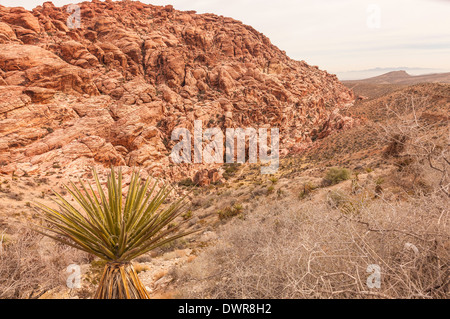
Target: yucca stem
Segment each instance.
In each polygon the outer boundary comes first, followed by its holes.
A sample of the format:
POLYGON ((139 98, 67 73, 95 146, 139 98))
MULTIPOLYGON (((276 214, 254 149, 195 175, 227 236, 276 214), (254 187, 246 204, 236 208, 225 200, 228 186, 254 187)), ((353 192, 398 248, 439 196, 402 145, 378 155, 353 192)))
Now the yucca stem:
POLYGON ((134 268, 130 262, 108 262, 105 266, 97 291, 94 297, 96 299, 149 299, 150 297, 144 286, 138 277, 134 268))

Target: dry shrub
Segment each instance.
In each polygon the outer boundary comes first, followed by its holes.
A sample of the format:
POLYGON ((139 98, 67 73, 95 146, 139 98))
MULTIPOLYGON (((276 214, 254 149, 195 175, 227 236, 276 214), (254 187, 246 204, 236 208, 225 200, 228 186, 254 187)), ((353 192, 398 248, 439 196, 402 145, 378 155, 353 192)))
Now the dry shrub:
POLYGON ((43 237, 27 229, 21 229, 17 231, 16 238, 7 243, 0 243, 0 299, 9 298, 7 299, 26 298, 32 299, 38 298, 46 292, 56 287, 66 285, 66 280, 69 274, 66 271, 67 267, 73 263, 81 264, 87 262, 88 256, 84 253, 80 253, 73 249, 60 245, 56 245, 43 237))
POLYGON ((380 126, 381 144, 388 144, 384 152, 385 158, 393 157, 399 173, 394 177, 405 190, 412 190, 424 193, 429 193, 437 190, 450 197, 450 158, 449 127, 448 115, 432 115, 425 111, 433 104, 426 98, 419 98, 412 96, 405 96, 402 103, 395 102, 396 106, 386 106, 391 120, 380 126))
POLYGON ((301 204, 288 199, 263 207, 245 220, 236 219, 223 227, 218 244, 207 249, 197 258, 176 273, 183 297, 190 298, 442 298, 449 297, 449 220, 446 197, 434 195, 431 197, 412 198, 406 202, 389 203, 382 198, 367 200, 355 216, 343 213, 337 208, 333 208, 324 201, 309 202, 301 204), (367 279, 371 274, 367 272, 368 265, 380 265, 381 273, 381 288, 368 288, 367 279))
POLYGON ((328 186, 337 184, 343 181, 348 180, 351 176, 351 171, 345 168, 330 168, 327 172, 322 182, 323 186, 328 186))
POLYGON ((408 136, 403 135, 395 133, 388 137, 389 143, 384 152, 385 157, 390 157, 388 156, 397 157, 405 150, 405 146, 408 139, 408 136))

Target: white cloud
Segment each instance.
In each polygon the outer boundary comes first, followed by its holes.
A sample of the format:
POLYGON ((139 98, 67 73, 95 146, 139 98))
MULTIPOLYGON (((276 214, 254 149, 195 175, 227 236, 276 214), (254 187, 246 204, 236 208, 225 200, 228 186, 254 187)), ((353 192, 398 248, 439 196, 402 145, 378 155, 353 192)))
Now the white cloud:
MULTIPOLYGON (((199 13, 209 12, 234 18, 252 26, 270 38, 272 42, 294 59, 303 60, 334 73, 362 69, 403 66, 450 70, 450 1, 446 0, 280 0, 221 0, 143 0, 143 2, 159 5, 171 4, 178 10, 195 10, 199 13), (377 4, 381 10, 380 29, 370 29, 367 25, 367 7, 371 4, 377 4)), ((2 0, 2 6, 24 6, 29 10, 42 2, 38 0, 2 0)), ((63 0, 54 0, 54 5, 63 5, 71 2, 63 0)))

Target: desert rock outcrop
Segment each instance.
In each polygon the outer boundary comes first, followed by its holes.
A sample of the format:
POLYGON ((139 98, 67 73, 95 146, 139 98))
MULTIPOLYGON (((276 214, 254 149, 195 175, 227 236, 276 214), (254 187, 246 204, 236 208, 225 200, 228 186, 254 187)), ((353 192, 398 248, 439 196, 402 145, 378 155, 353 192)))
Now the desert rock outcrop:
POLYGON ((280 131, 280 145, 284 153, 306 147, 315 140, 352 124, 352 119, 341 116, 339 111, 353 102, 353 93, 341 84, 336 77, 302 61, 294 61, 272 44, 269 39, 249 26, 230 18, 209 14, 197 14, 192 11, 178 11, 169 6, 163 7, 128 1, 93 1, 80 4, 81 28, 70 28, 67 23, 70 13, 67 6, 57 8, 49 1, 31 11, 0 6, 0 173, 31 174, 48 170, 55 164, 74 175, 92 164, 140 166, 151 174, 174 178, 192 176, 206 165, 174 165, 168 157, 175 142, 170 140, 173 129, 179 127, 192 129, 194 120, 202 120, 204 128, 209 127, 278 127, 280 131))

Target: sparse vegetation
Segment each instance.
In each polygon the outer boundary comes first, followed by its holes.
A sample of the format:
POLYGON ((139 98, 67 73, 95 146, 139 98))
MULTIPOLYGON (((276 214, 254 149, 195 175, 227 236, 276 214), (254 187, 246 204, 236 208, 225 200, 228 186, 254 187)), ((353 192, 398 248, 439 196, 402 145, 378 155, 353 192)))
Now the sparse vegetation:
POLYGON ((60 163, 53 163, 52 167, 56 169, 58 169, 62 167, 58 164, 60 163))
POLYGON ((17 229, 14 237, 8 240, 4 232, 0 232, 0 299, 11 298, 34 299, 38 298, 47 292, 66 283, 65 282, 67 275, 64 271, 69 264, 74 263, 82 263, 88 261, 88 255, 66 246, 56 245, 45 241, 45 238, 27 229, 17 229))
POLYGON ((243 206, 240 204, 235 204, 231 207, 227 207, 218 211, 217 213, 219 217, 220 220, 224 220, 229 219, 242 213, 243 209, 243 206))
POLYGON ((317 188, 313 183, 309 182, 305 183, 304 183, 299 195, 299 199, 303 199, 307 197, 313 190, 317 188))
POLYGON ((306 202, 300 205, 293 205, 289 201, 273 203, 270 207, 262 208, 242 221, 237 219, 227 225, 221 234, 222 240, 215 246, 210 247, 190 264, 177 271, 178 285, 182 285, 182 296, 189 298, 388 298, 449 298, 449 268, 450 256, 447 247, 449 241, 448 216, 447 222, 443 222, 443 197, 411 198, 405 202, 388 203, 382 200, 360 202, 358 215, 348 213, 337 207, 332 207, 322 202, 306 202), (381 270, 381 285, 379 289, 370 289, 366 283, 369 265, 379 265, 381 270))
POLYGON ((323 180, 323 184, 327 186, 330 185, 334 185, 346 180, 348 180, 351 176, 351 171, 346 168, 332 168, 327 171, 326 175, 323 180))
POLYGON ((241 164, 236 163, 228 164, 228 163, 223 165, 224 170, 223 177, 227 180, 235 175, 237 171, 238 171, 241 164))
MULTIPOLYGON (((224 164, 226 183, 195 188, 192 179, 186 178, 178 183, 180 193, 189 193, 191 208, 166 224, 158 233, 170 236, 180 230, 206 229, 198 235, 166 242, 142 255, 139 247, 125 247, 122 226, 131 228, 130 236, 136 238, 143 234, 146 226, 135 220, 142 232, 135 230, 120 217, 111 223, 100 216, 118 216, 134 210, 111 210, 109 203, 118 208, 119 183, 109 181, 103 198, 101 192, 77 184, 80 195, 76 190, 62 187, 66 176, 59 169, 59 162, 49 162, 50 169, 28 177, 20 169, 0 180, 0 214, 0 298, 31 298, 46 297, 59 289, 67 293, 65 268, 72 263, 83 264, 83 289, 70 292, 81 298, 93 297, 97 285, 104 287, 110 283, 132 287, 139 285, 135 276, 140 272, 141 284, 150 287, 152 295, 177 297, 212 298, 448 298, 450 294, 449 279, 450 249, 448 202, 448 117, 442 103, 436 107, 444 116, 429 111, 431 107, 415 100, 414 109, 404 104, 410 97, 398 102, 394 99, 366 107, 361 100, 354 111, 373 121, 371 125, 362 124, 316 140, 315 146, 301 156, 293 155, 280 159, 280 169, 276 176, 262 176, 258 164, 224 164), (62 236, 61 232, 86 237, 90 253, 79 251, 35 233, 11 230, 11 224, 40 217, 29 208, 36 197, 48 201, 55 197, 61 205, 61 199, 51 194, 50 189, 58 190, 60 195, 73 195, 67 201, 71 206, 48 211, 56 224, 42 223, 46 232, 57 231, 56 238, 77 245, 75 241, 62 236), (381 287, 374 290, 366 285, 369 265, 379 265, 381 270, 381 287), (72 223, 65 224, 61 219, 72 213, 72 223), (131 260, 131 252, 125 260, 120 257, 131 250, 137 258, 131 260), (192 252, 188 260, 180 258, 186 251, 192 252), (160 279, 163 284, 156 289, 151 285, 160 279), (390 105, 385 114, 380 105, 390 105), (125 272, 123 278, 117 274, 121 271, 125 272)), ((161 211, 169 209, 174 202, 172 196, 161 197, 161 211)), ((135 196, 128 192, 127 198, 137 197, 144 182, 134 182, 135 196)), ((83 179, 93 179, 94 175, 75 173, 83 179)), ((162 131, 169 125, 160 120, 158 125, 162 131)))
MULTIPOLYGON (((399 102, 393 101, 397 108, 390 113, 373 116, 377 123, 384 126, 381 132, 373 126, 366 126, 353 132, 357 137, 351 141, 346 134, 331 137, 327 146, 324 141, 305 158, 319 168, 330 167, 322 181, 322 186, 338 186, 313 190, 313 186, 303 182, 299 191, 295 186, 295 196, 267 198, 264 204, 254 206, 244 220, 234 219, 225 225, 221 231, 217 245, 209 247, 189 265, 177 270, 177 284, 182 286, 182 297, 197 298, 371 298, 449 299, 450 294, 450 249, 448 198, 450 164, 448 160, 448 116, 419 113, 418 109, 430 109, 416 100, 406 106, 407 98, 399 102), (372 265, 380 266, 381 284, 378 289, 369 288, 366 280, 372 265), (347 153, 355 157, 346 159, 334 159, 336 155, 347 153), (371 133, 370 143, 361 142, 362 133, 368 140, 371 133), (336 185, 351 178, 351 185, 336 185), (345 167, 355 167, 355 175, 345 167), (297 197, 311 199, 299 202, 297 197)), ((289 163, 289 172, 282 175, 291 178, 303 174, 302 166, 289 163)), ((380 112, 379 105, 373 104, 374 112, 380 112)), ((323 177, 318 173, 311 173, 316 178, 323 177)))
POLYGON ((184 186, 187 187, 194 186, 194 184, 191 178, 188 178, 184 179, 178 182, 179 187, 180 186, 184 186))
POLYGON ((181 215, 185 220, 190 219, 192 216, 192 210, 188 210, 187 212, 181 215))
POLYGON ((425 112, 432 105, 428 98, 417 98, 412 95, 405 95, 403 104, 387 106, 387 112, 396 120, 380 125, 382 138, 381 143, 387 143, 384 152, 385 157, 395 159, 394 163, 398 167, 399 177, 398 183, 405 189, 411 188, 415 191, 422 192, 429 192, 434 189, 433 185, 437 184, 439 191, 450 197, 450 166, 448 136, 448 116, 434 117, 430 120, 425 112))

